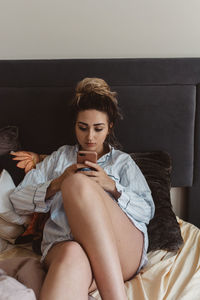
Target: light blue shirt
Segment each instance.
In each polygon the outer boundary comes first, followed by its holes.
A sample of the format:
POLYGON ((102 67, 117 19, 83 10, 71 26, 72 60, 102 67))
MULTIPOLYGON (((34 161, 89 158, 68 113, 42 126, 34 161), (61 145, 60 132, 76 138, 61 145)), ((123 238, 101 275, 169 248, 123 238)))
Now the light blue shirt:
MULTIPOLYGON (((52 245, 57 242, 65 240, 73 239, 71 232, 63 206, 62 197, 61 192, 58 192, 53 196, 47 200, 45 200, 47 189, 52 180, 60 176, 67 167, 77 162, 78 145, 72 146, 66 145, 61 147, 50 155, 45 158, 44 161, 36 165, 36 168, 27 173, 23 181, 16 188, 10 196, 10 199, 15 209, 18 214, 29 214, 32 212, 46 212, 51 211, 51 215, 45 225, 43 236, 42 247, 43 259, 52 245)), ((141 265, 145 263, 146 259, 146 253, 148 246, 148 238, 146 226, 152 218, 154 214, 154 204, 149 187, 141 171, 129 154, 123 152, 110 147, 110 152, 101 157, 97 162, 111 178, 115 181, 117 189, 121 194, 117 201, 114 199, 138 229, 142 231, 144 235, 144 242, 143 261, 141 265)))

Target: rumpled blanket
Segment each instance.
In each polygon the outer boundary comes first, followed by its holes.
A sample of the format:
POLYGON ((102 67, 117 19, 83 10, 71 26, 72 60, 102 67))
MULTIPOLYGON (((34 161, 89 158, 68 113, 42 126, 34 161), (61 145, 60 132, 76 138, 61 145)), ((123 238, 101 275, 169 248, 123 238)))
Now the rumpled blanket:
MULTIPOLYGON (((4 282, 0 282, 0 300, 5 299, 1 297, 1 292, 5 293, 4 286, 7 288, 10 284, 11 286, 14 281, 17 288, 17 281, 21 287, 18 289, 20 293, 27 293, 27 298, 22 298, 19 300, 26 299, 35 299, 39 297, 39 293, 43 283, 45 276, 45 272, 40 262, 36 258, 28 257, 16 257, 0 261, 0 269, 4 271, 7 275, 7 276, 3 273, 4 282), (29 294, 35 295, 30 298, 29 294), (23 285, 25 287, 22 289, 23 285)), ((19 298, 12 298, 12 294, 9 299, 17 300, 19 298)), ((6 293, 10 293, 8 289, 6 293)))
POLYGON ((33 290, 28 288, 15 279, 9 276, 1 269, 0 270, 0 299, 3 300, 20 300, 24 299, 29 300, 36 300, 35 294, 34 294, 33 290))

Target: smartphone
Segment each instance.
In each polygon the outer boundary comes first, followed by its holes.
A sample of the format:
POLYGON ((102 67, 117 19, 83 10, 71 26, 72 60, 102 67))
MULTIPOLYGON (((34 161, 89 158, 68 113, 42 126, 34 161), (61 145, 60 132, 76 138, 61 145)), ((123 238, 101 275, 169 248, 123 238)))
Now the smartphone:
POLYGON ((79 151, 77 155, 77 163, 84 163, 85 161, 89 161, 95 163, 97 163, 97 153, 93 151, 85 151, 81 150, 83 151, 79 151))

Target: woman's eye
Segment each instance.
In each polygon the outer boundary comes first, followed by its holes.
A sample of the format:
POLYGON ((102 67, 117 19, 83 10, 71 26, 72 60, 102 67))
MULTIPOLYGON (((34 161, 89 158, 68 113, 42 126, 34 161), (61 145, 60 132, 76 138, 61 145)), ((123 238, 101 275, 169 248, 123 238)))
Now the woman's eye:
MULTIPOLYGON (((89 128, 85 127, 80 127, 78 128, 82 131, 85 131, 89 128)), ((104 129, 100 128, 95 128, 95 131, 98 132, 102 131, 104 129)))
POLYGON ((79 127, 80 130, 85 131, 88 129, 84 127, 79 127))

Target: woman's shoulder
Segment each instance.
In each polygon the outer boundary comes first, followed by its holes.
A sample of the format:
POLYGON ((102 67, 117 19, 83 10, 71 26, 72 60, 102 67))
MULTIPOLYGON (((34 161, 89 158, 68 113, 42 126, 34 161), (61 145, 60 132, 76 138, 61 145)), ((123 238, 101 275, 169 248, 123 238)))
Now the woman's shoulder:
POLYGON ((113 161, 117 162, 119 163, 120 161, 120 164, 125 166, 126 165, 135 165, 135 163, 130 154, 121 150, 115 149, 113 147, 112 152, 112 157, 113 161))
POLYGON ((58 148, 58 149, 54 151, 44 159, 47 161, 56 161, 56 160, 61 158, 62 157, 68 157, 68 155, 75 153, 76 149, 76 148, 75 144, 74 146, 70 145, 63 145, 58 148))
POLYGON ((53 151, 50 155, 46 156, 46 157, 43 161, 38 164, 37 165, 37 169, 41 169, 42 168, 46 169, 50 167, 51 168, 55 168, 55 166, 61 165, 72 159, 73 159, 76 150, 76 146, 68 145, 62 145, 64 146, 60 146, 57 150, 53 151))
POLYGON ((63 153, 68 152, 72 152, 76 151, 77 146, 75 145, 64 145, 60 147, 59 147, 56 152, 63 153))
POLYGON ((113 148, 112 149, 112 155, 114 158, 118 158, 129 161, 132 160, 132 159, 129 153, 125 152, 124 151, 113 148))
POLYGON ((56 150, 54 152, 53 151, 51 155, 60 155, 65 154, 63 155, 70 153, 74 153, 76 150, 77 146, 75 145, 63 145, 61 146, 56 150))

